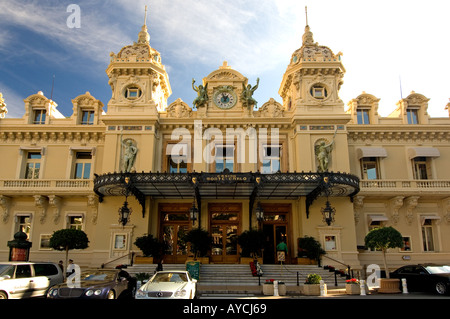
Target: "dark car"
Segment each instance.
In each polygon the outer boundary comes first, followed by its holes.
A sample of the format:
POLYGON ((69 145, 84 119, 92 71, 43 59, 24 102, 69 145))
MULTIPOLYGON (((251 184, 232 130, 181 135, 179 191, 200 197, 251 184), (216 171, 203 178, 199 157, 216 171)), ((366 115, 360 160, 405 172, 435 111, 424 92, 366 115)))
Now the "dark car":
POLYGON ((437 293, 441 295, 450 293, 450 266, 445 265, 427 264, 425 265, 409 265, 401 267, 390 274, 390 278, 406 279, 407 287, 408 291, 429 291, 437 293))
POLYGON ((78 283, 75 276, 72 278, 68 277, 66 283, 54 286, 48 291, 47 298, 56 299, 83 298, 81 299, 115 299, 127 297, 133 298, 136 290, 136 282, 135 278, 130 276, 126 271, 118 269, 92 269, 90 270, 82 271, 78 283))

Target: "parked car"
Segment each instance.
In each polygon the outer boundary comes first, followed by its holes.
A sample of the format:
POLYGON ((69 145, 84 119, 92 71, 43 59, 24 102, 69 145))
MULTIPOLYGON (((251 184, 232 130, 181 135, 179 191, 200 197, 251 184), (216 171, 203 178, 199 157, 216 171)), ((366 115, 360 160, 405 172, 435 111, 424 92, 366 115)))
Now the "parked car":
POLYGON ((197 280, 191 277, 188 271, 159 271, 145 284, 138 289, 135 296, 136 299, 160 299, 164 298, 169 299, 195 299, 197 290, 196 288, 197 280))
POLYGON ((405 278, 406 280, 408 291, 430 291, 441 295, 450 293, 450 266, 444 265, 426 264, 424 265, 409 265, 401 267, 390 274, 390 278, 396 278, 400 279, 405 278))
POLYGON ((0 299, 14 299, 34 297, 45 296, 49 288, 54 285, 62 283, 64 279, 63 273, 58 264, 50 262, 0 262, 0 299))
POLYGON ((136 280, 125 271, 120 269, 89 269, 81 272, 78 282, 76 275, 65 283, 54 286, 49 289, 47 296, 47 298, 54 299, 71 299, 75 298, 86 299, 116 299, 128 297, 134 297, 136 289, 136 280))

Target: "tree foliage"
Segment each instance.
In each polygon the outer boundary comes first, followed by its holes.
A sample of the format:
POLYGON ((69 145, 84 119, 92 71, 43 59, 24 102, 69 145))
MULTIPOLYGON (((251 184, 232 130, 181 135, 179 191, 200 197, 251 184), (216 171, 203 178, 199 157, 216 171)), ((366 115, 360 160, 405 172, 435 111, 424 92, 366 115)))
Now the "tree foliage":
POLYGON ((365 239, 365 243, 366 247, 373 249, 377 249, 382 251, 384 266, 387 278, 390 278, 389 274, 389 270, 387 264, 386 255, 387 249, 392 248, 399 248, 403 246, 403 237, 399 231, 392 227, 383 227, 379 228, 376 228, 372 230, 366 235, 365 239))
POLYGON ((53 249, 61 251, 66 251, 74 249, 84 249, 88 247, 89 240, 85 232, 81 230, 73 229, 60 229, 62 230, 55 231, 50 239, 50 245, 53 249))
POLYGON ((260 251, 264 248, 265 238, 263 231, 254 229, 250 229, 252 230, 247 230, 242 233, 238 236, 238 243, 242 249, 242 257, 257 257, 260 251))
POLYGON ((371 230, 366 236, 365 239, 365 244, 367 248, 375 249, 386 250, 390 248, 398 248, 403 246, 403 238, 400 232, 395 229, 396 228, 390 227, 382 227, 371 230))
POLYGON ((152 237, 154 236, 150 234, 149 235, 145 235, 137 238, 136 239, 134 243, 142 252, 145 256, 159 257, 161 255, 163 247, 163 244, 159 242, 156 238, 152 237))
POLYGON ((321 255, 325 254, 325 252, 322 248, 320 242, 318 241, 314 238, 310 236, 303 236, 305 237, 298 238, 298 257, 306 257, 315 260, 319 260, 321 255))
POLYGON ((207 231, 201 228, 196 228, 191 230, 184 235, 182 239, 186 242, 191 244, 191 250, 194 254, 194 259, 205 256, 210 248, 211 244, 211 237, 207 231))

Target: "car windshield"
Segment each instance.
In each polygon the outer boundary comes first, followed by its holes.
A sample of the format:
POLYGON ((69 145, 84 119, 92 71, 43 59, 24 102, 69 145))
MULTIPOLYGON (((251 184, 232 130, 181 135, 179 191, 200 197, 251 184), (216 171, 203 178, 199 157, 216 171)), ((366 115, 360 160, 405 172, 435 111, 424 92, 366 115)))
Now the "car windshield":
POLYGON ((86 281, 113 281, 115 277, 115 272, 109 271, 93 270, 95 271, 86 271, 81 273, 81 280, 86 281))
POLYGON ((187 277, 185 273, 159 273, 157 274, 156 274, 152 281, 152 282, 156 283, 165 282, 188 282, 187 277))
POLYGON ((14 269, 12 265, 10 265, 0 264, 0 276, 1 276, 9 275, 11 278, 14 272, 14 269))
POLYGON ((433 274, 450 273, 450 269, 449 266, 428 266, 426 267, 425 267, 429 273, 433 274))

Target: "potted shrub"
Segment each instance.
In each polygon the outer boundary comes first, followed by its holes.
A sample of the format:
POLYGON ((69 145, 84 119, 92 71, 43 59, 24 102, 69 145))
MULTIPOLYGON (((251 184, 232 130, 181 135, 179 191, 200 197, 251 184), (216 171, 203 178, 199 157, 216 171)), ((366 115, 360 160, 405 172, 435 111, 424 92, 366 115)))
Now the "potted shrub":
POLYGON ((142 252, 143 256, 136 256, 134 262, 134 263, 139 264, 153 264, 155 259, 159 258, 162 254, 163 243, 161 243, 155 238, 151 234, 147 234, 140 237, 137 237, 134 243, 142 252))
POLYGON ((319 263, 321 257, 325 252, 322 248, 320 242, 314 238, 310 236, 305 236, 298 239, 298 251, 297 264, 314 264, 319 263))
POLYGON ((195 228, 186 233, 183 237, 183 239, 186 243, 190 243, 190 247, 191 251, 194 255, 194 261, 200 260, 203 263, 209 263, 209 257, 206 256, 210 248, 211 242, 211 237, 207 231, 201 228, 195 228))
POLYGON ((385 279, 380 279, 380 286, 379 293, 400 293, 400 279, 390 279, 389 270, 387 265, 386 256, 387 250, 390 248, 399 248, 403 246, 403 239, 401 233, 392 227, 382 227, 371 230, 366 236, 365 239, 365 243, 366 247, 373 249, 380 250, 382 253, 386 277, 385 279))
POLYGON ((320 294, 320 282, 322 279, 320 275, 316 274, 309 274, 307 277, 305 282, 303 286, 303 294, 306 295, 315 295, 319 296, 320 294))
POLYGON ((242 251, 241 252, 241 263, 249 263, 255 261, 253 260, 258 260, 259 263, 262 263, 262 259, 257 257, 261 256, 260 252, 264 247, 265 240, 264 234, 261 230, 251 229, 252 230, 247 230, 240 234, 237 239, 242 251))

